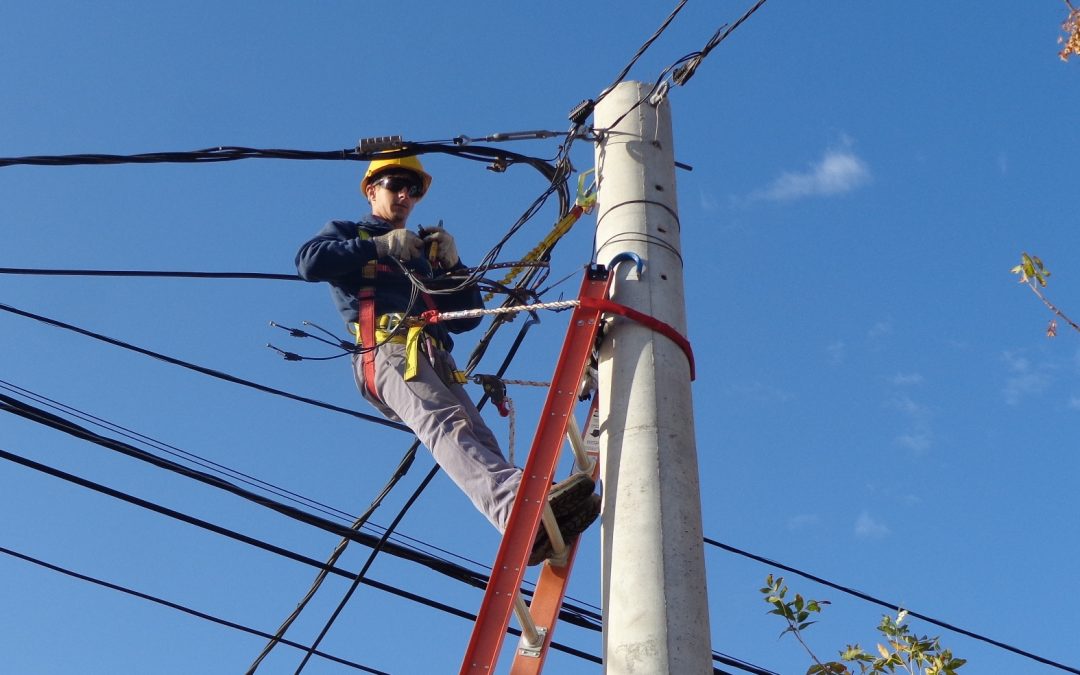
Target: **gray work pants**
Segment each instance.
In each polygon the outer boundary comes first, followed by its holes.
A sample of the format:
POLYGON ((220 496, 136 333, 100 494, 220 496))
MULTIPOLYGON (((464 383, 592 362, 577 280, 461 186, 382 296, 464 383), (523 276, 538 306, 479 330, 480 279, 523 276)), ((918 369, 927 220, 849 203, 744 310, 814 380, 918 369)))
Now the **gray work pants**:
MULTIPOLYGON (((386 343, 377 348, 375 362, 375 384, 383 402, 373 401, 364 383, 362 356, 353 355, 353 368, 355 380, 363 396, 387 418, 406 424, 432 453, 435 460, 451 479, 501 533, 505 529, 521 477, 521 471, 506 461, 496 439, 461 385, 444 383, 422 353, 419 358, 419 373, 413 380, 404 381, 405 344, 386 343)), ((451 354, 436 349, 433 357, 444 361, 451 369, 456 369, 451 354)))

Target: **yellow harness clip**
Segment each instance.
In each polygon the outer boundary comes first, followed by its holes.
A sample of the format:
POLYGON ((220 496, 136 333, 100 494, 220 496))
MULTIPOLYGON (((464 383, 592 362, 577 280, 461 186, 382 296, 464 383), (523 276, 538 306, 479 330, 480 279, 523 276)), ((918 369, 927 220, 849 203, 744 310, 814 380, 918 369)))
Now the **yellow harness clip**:
POLYGON ((424 326, 421 324, 409 326, 405 341, 406 365, 403 377, 404 381, 409 381, 413 379, 417 376, 419 368, 419 345, 424 336, 424 326))

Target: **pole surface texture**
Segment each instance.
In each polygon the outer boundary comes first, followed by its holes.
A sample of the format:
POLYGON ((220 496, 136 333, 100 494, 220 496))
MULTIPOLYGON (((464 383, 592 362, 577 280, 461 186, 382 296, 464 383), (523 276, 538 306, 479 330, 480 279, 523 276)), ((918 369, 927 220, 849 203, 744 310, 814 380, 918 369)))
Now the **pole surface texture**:
MULTIPOLYGON (((686 355, 667 337, 630 320, 618 318, 607 326, 600 353, 601 457, 603 474, 602 565, 605 672, 612 675, 680 675, 713 673, 701 519, 701 504, 690 385, 690 368, 686 355)), ((647 100, 634 107, 650 90, 652 85, 623 81, 596 105, 595 128, 605 131, 597 147, 597 262, 608 265, 619 253, 634 252, 646 262, 641 274, 631 262, 617 264, 611 299, 665 322, 686 336, 686 317, 670 111, 666 98, 655 106, 647 100)))

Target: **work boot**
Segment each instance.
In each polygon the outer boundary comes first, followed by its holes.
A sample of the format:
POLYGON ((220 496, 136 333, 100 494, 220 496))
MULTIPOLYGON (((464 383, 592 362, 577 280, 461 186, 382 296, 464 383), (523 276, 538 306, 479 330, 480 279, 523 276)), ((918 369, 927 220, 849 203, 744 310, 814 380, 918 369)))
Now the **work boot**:
POLYGON ((557 518, 560 530, 565 540, 571 540, 584 531, 599 517, 601 509, 601 497, 597 494, 590 494, 577 510, 562 518, 557 518))
MULTIPOLYGON (((569 547, 574 543, 579 535, 583 532, 598 518, 601 508, 601 499, 599 495, 589 493, 577 509, 568 513, 562 517, 555 516, 565 544, 569 547)), ((541 524, 533 545, 527 565, 535 566, 554 556, 555 552, 545 527, 541 524)))
POLYGON ((595 482, 587 473, 581 472, 573 475, 553 485, 548 494, 548 501, 557 520, 561 523, 564 517, 579 510, 579 508, 595 490, 595 482))
MULTIPOLYGON (((527 564, 529 566, 539 565, 554 555, 554 551, 550 539, 547 534, 545 527, 541 524, 533 545, 527 564)), ((570 542, 566 542, 568 546, 570 542)))

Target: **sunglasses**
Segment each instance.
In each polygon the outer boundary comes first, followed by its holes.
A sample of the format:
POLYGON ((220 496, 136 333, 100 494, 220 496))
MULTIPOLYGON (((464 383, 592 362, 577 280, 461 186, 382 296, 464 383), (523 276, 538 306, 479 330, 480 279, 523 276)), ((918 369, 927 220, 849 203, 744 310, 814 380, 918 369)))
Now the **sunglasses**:
POLYGON ((423 194, 422 186, 413 179, 408 177, 398 176, 388 176, 375 181, 374 183, 394 193, 397 193, 406 188, 408 196, 415 199, 421 197, 423 194))

